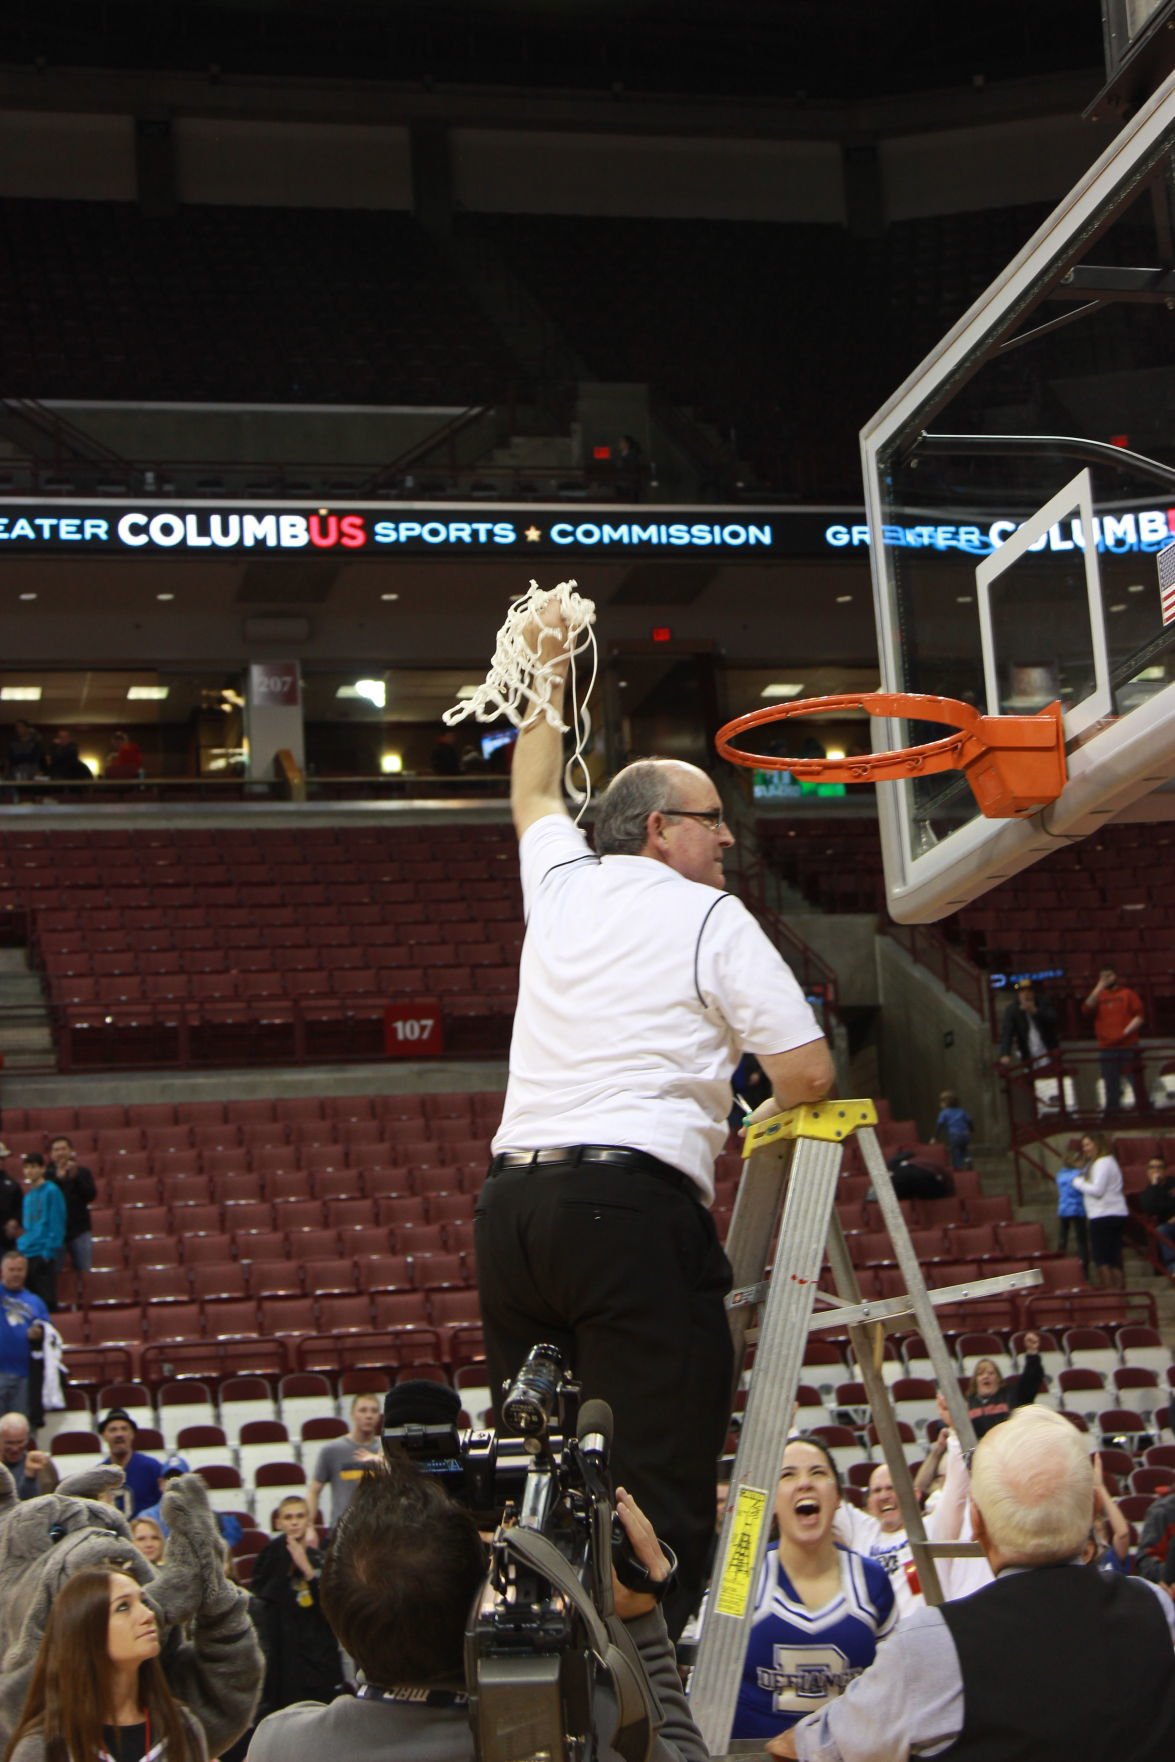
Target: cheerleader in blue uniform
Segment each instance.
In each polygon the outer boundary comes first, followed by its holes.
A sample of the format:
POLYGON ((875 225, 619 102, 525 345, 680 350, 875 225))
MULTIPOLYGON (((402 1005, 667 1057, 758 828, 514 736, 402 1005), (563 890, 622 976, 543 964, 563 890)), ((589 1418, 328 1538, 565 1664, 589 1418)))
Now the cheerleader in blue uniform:
POLYGON ((767 1552, 761 1576, 732 1735, 742 1739, 775 1737, 840 1693, 873 1662, 878 1642, 890 1632, 896 1620, 893 1590, 883 1566, 837 1544, 831 1528, 840 1502, 839 1474, 831 1454, 819 1438, 794 1438, 787 1446, 774 1508, 780 1539, 767 1552))

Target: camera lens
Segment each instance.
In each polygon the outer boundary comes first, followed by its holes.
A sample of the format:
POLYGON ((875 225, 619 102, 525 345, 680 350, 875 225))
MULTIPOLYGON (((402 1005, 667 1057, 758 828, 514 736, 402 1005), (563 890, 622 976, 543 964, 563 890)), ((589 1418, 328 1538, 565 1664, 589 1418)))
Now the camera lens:
POLYGON ((549 1344, 538 1344, 532 1349, 509 1390, 502 1405, 502 1419, 504 1426, 528 1437, 541 1436, 551 1418, 564 1368, 564 1360, 560 1350, 549 1344))

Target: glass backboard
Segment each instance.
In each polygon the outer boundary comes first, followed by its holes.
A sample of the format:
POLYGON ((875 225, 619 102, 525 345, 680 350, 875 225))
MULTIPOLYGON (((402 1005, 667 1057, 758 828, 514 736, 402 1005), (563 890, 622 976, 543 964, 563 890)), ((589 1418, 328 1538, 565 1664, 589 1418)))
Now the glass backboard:
MULTIPOLYGON (((951 912, 1067 840, 1080 838, 1170 782, 1175 766, 1175 622, 1164 624, 1159 557, 1175 540, 1175 76, 1143 107, 1008 266, 862 432, 862 448, 883 690, 945 694, 995 713, 1030 713, 1058 699, 1063 707, 1070 781, 1060 799, 1025 821, 985 820, 960 774, 920 777, 877 788, 890 910, 901 921, 926 922, 951 912)), ((941 737, 942 727, 882 720, 873 724, 876 750, 941 737)))

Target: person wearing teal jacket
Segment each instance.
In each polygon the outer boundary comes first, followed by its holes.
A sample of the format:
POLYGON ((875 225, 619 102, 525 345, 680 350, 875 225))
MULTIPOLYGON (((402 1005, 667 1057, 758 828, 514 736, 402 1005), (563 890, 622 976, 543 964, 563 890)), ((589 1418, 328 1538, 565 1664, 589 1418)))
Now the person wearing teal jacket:
POLYGON ((51 1314, 57 1307, 56 1292, 58 1259, 65 1244, 67 1212, 65 1198, 59 1187, 47 1179, 45 1158, 40 1153, 29 1153, 22 1159, 25 1187, 22 1212, 22 1232, 17 1241, 17 1248, 28 1258, 27 1288, 41 1297, 51 1314))

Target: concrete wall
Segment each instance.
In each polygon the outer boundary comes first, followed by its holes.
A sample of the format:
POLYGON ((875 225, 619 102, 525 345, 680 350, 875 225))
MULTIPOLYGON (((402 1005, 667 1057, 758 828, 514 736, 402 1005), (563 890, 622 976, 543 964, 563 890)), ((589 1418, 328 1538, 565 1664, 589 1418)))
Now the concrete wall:
MULTIPOLYGON (((410 210, 412 203, 408 128, 189 116, 175 118, 171 135, 177 198, 184 203, 410 210)), ((0 196, 129 201, 136 200, 135 121, 131 115, 0 110, 0 196)))
MULTIPOLYGON (((860 137, 861 121, 848 110, 805 135, 799 123, 792 138, 755 138, 753 124, 742 136, 734 116, 727 131, 692 134, 680 120, 625 134, 610 126, 597 129, 451 126, 449 135, 453 198, 470 211, 644 216, 846 224, 846 193, 842 141, 860 137)), ((169 142, 176 200, 189 203, 412 210, 413 192, 410 129, 407 125, 194 114, 172 114, 169 142)), ((972 122, 976 110, 961 98, 939 125, 916 132, 906 110, 873 121, 866 138, 877 141, 876 195, 887 221, 1060 197, 1097 156, 1112 132, 1068 113, 972 122)), ((0 110, 0 196, 133 201, 137 195, 133 114, 28 110, 0 110)))
POLYGON ((954 1089, 975 1123, 975 1142, 990 1149, 1006 1148, 1007 1132, 998 1083, 994 1073, 995 1049, 985 1024, 967 1005, 952 995, 906 955, 891 938, 880 934, 875 940, 879 995, 882 1007, 881 1086, 897 1117, 916 1119, 923 1136, 931 1135, 939 1109, 939 1093, 945 1088, 954 1089))
POLYGON ((844 223, 845 216, 841 156, 838 142, 671 138, 606 134, 509 132, 501 129, 458 129, 453 132, 454 193, 461 207, 476 211, 844 223))
POLYGON ((838 1001, 844 1009, 876 1006, 880 1001, 879 973, 874 945, 877 940, 875 914, 813 914, 787 915, 789 925, 822 958, 833 968, 837 976, 838 1001))
POLYGON ((1110 133, 1070 117, 1048 117, 1028 121, 1006 122, 991 128, 975 127, 891 137, 880 144, 886 222, 935 215, 1057 199, 1081 177, 1106 145, 1110 133))
POLYGON ((45 405, 128 459, 170 461, 234 461, 384 465, 427 439, 460 413, 461 406, 395 408, 266 406, 131 405, 48 399, 45 405))

